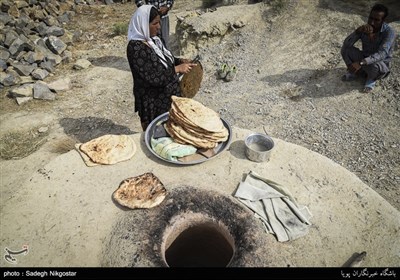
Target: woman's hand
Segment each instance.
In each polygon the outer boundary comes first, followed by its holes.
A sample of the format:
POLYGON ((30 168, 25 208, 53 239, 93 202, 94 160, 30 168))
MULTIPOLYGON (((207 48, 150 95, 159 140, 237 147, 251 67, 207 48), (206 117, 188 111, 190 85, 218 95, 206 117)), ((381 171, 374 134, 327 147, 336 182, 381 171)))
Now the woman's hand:
POLYGON ((181 63, 191 63, 191 60, 187 59, 182 59, 184 58, 180 59, 181 63))
POLYGON ((177 66, 175 66, 175 71, 176 73, 180 73, 184 74, 190 72, 190 71, 193 67, 197 66, 197 64, 191 63, 183 63, 177 66))

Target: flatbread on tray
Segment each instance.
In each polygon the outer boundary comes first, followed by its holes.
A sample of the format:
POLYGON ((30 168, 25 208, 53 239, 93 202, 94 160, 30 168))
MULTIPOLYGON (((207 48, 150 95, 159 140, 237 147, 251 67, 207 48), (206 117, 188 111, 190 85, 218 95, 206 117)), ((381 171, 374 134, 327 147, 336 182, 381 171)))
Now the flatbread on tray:
POLYGON ((152 173, 149 172, 135 177, 128 178, 121 182, 119 187, 113 194, 113 198, 121 205, 132 209, 141 208, 151 208, 158 205, 163 201, 166 196, 167 192, 164 186, 160 180, 152 173))
POLYGON ((218 143, 226 141, 229 136, 229 131, 224 125, 218 113, 200 103, 192 99, 172 96, 172 103, 169 112, 169 117, 164 127, 167 132, 177 143, 184 144, 190 144, 197 148, 212 149, 218 146, 218 143))
POLYGON ((211 132, 220 132, 225 128, 220 118, 219 114, 199 102, 192 99, 172 96, 172 100, 175 106, 178 110, 184 116, 192 122, 196 126, 206 131, 211 132))
POLYGON ((81 155, 86 165, 90 166, 94 166, 99 164, 103 164, 108 165, 128 160, 133 157, 136 152, 137 148, 135 143, 131 137, 127 135, 105 135, 94 139, 82 144, 77 144, 76 147, 78 151, 81 155))

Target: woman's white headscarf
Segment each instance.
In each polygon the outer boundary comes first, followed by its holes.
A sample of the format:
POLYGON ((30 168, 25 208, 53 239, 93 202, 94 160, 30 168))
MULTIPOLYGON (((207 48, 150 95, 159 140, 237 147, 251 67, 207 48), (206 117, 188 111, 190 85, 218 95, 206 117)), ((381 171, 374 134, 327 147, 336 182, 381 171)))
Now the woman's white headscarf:
POLYGON ((132 17, 130 21, 128 32, 128 41, 135 40, 146 41, 149 45, 156 53, 163 65, 168 69, 167 61, 167 57, 174 64, 174 59, 171 53, 164 46, 161 40, 158 36, 150 37, 149 24, 150 11, 153 6, 151 5, 141 5, 135 12, 132 17))

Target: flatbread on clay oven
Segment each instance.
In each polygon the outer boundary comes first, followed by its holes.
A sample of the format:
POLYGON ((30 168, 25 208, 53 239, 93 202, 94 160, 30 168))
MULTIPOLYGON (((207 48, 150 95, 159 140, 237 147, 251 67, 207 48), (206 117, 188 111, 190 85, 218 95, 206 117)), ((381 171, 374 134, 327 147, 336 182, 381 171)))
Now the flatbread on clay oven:
POLYGON ((167 191, 160 180, 152 173, 148 172, 138 176, 125 179, 126 180, 122 181, 119 187, 113 194, 113 198, 120 204, 127 207, 132 209, 141 208, 151 208, 158 205, 163 201, 166 196, 167 191))
POLYGON ((104 135, 83 144, 79 146, 79 150, 88 156, 93 163, 104 164, 114 164, 123 161, 128 160, 133 157, 136 152, 136 146, 134 141, 127 135, 104 135))

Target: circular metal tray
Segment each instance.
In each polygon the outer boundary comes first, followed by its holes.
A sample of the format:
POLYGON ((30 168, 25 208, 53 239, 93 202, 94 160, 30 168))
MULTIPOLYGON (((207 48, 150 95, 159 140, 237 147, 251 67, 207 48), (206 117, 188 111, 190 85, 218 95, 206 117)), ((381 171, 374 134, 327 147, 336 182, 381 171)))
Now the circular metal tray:
POLYGON ((164 158, 160 156, 154 152, 151 146, 151 142, 150 142, 157 124, 167 122, 169 115, 168 111, 155 119, 150 123, 145 132, 145 140, 146 146, 150 152, 158 158, 164 161, 175 164, 180 165, 189 165, 198 164, 212 159, 217 156, 227 148, 228 148, 232 138, 232 131, 230 126, 228 122, 221 118, 223 125, 227 128, 229 133, 228 138, 225 142, 220 142, 216 148, 215 147, 216 154, 209 158, 204 157, 204 159, 197 160, 193 161, 184 162, 178 161, 172 161, 164 158))

